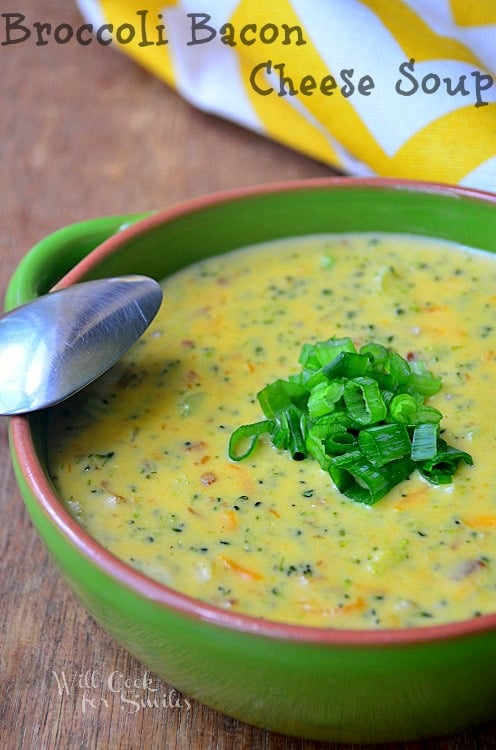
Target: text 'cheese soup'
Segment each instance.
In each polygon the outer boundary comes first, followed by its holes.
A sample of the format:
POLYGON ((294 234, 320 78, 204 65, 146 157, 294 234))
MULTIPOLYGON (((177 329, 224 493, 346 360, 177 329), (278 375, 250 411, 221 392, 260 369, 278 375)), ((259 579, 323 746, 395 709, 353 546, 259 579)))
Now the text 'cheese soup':
POLYGON ((219 607, 281 622, 337 628, 396 628, 450 622, 496 611, 496 431, 492 408, 496 378, 496 259, 489 254, 423 238, 399 235, 350 234, 312 236, 282 240, 211 257, 164 280, 164 305, 150 329, 118 365, 75 398, 53 410, 49 439, 49 464, 53 481, 71 515, 104 547, 135 568, 177 590, 219 607), (248 459, 238 463, 228 460, 229 435, 240 425, 263 419, 256 395, 268 382, 296 373, 302 344, 348 335, 358 347, 372 339, 394 349, 404 357, 419 357, 442 382, 442 389, 427 402, 444 413, 441 428, 447 442, 473 456, 473 466, 461 464, 450 484, 431 485, 415 471, 372 507, 343 497, 313 458, 297 461, 262 438, 248 459))

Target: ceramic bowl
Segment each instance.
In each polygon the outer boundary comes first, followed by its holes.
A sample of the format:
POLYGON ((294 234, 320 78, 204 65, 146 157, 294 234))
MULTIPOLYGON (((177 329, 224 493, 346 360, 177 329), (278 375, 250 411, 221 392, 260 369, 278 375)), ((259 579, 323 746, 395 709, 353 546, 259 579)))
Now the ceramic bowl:
MULTIPOLYGON (((391 631, 351 631, 300 627, 274 623, 221 610, 179 594, 131 569, 92 540, 64 510, 47 475, 45 456, 45 413, 14 418, 10 422, 12 455, 18 482, 32 520, 65 579, 95 619, 147 667, 189 696, 240 720, 281 733, 329 741, 372 742, 413 739, 444 734, 496 718, 496 614, 450 625, 391 631)), ((142 217, 116 217, 85 222, 57 232, 36 246, 19 265, 7 293, 8 308, 44 293, 63 277, 62 286, 84 279, 131 273, 144 273, 159 279, 196 260, 256 242, 309 233, 361 231, 404 232, 440 238, 496 252, 496 196, 447 186, 377 180, 329 179, 255 188, 214 195, 142 217)))

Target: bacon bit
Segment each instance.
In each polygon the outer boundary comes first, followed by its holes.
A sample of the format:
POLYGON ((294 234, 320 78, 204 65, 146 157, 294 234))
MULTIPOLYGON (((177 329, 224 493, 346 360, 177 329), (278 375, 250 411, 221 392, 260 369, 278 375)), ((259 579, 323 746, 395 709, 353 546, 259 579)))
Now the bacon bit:
POLYGON ((407 353, 406 358, 408 362, 414 361, 416 358, 416 353, 410 351, 410 352, 407 353))
POLYGON ((189 370, 186 375, 187 387, 190 388, 199 383, 200 381, 200 376, 193 370, 189 370))
POLYGON ((128 503, 128 498, 122 495, 115 493, 112 489, 108 480, 103 480, 99 483, 105 491, 109 493, 110 497, 106 501, 111 500, 117 503, 128 503))
POLYGON ((263 580, 264 576, 257 572, 246 568, 240 565, 232 559, 227 557, 223 555, 218 556, 225 566, 227 568, 238 575, 242 578, 249 580, 256 581, 263 580))
POLYGON ((207 447, 207 443, 203 440, 199 440, 199 441, 190 442, 185 446, 185 450, 190 451, 194 451, 203 449, 207 447))
POLYGON ((280 514, 274 509, 270 508, 269 510, 269 514, 270 513, 277 518, 280 518, 280 514))
POLYGON ((193 340, 185 339, 181 341, 181 345, 183 348, 192 349, 196 346, 194 341, 193 340))
POLYGON ((212 472, 205 472, 205 473, 201 475, 200 479, 203 484, 207 486, 211 485, 212 484, 217 481, 217 476, 212 472))

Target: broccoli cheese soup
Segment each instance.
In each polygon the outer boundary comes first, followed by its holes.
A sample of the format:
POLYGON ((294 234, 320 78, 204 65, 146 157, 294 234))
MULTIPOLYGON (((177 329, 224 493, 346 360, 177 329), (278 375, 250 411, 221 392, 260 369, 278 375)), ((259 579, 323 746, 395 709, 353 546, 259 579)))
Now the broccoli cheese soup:
POLYGON ((209 258, 164 280, 164 307, 140 341, 116 367, 72 400, 52 410, 48 461, 54 484, 72 516, 108 550, 137 569, 172 588, 219 607, 275 621, 322 627, 363 629, 396 628, 445 623, 496 611, 496 429, 493 414, 494 385, 496 381, 496 259, 491 254, 414 236, 353 234, 312 236, 281 240, 209 258), (263 419, 256 394, 269 382, 296 373, 303 344, 348 336, 358 348, 370 340, 393 348, 407 360, 422 360, 443 386, 425 402, 442 413, 441 434, 448 444, 471 455, 474 464, 461 462, 449 484, 431 484, 416 470, 372 506, 343 496, 313 457, 296 461, 262 435, 252 453, 244 461, 229 460, 229 437, 238 426, 263 419))

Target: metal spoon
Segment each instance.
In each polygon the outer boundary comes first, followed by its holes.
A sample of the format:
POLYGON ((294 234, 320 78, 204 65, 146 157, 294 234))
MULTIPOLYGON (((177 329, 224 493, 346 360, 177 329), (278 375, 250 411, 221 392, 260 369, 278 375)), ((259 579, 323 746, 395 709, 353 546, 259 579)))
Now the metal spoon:
POLYGON ((157 282, 145 276, 124 276, 115 278, 85 282, 47 294, 0 317, 0 415, 11 415, 25 413, 51 406, 62 401, 94 380, 113 365, 141 335, 156 315, 162 300, 162 290, 157 282))

